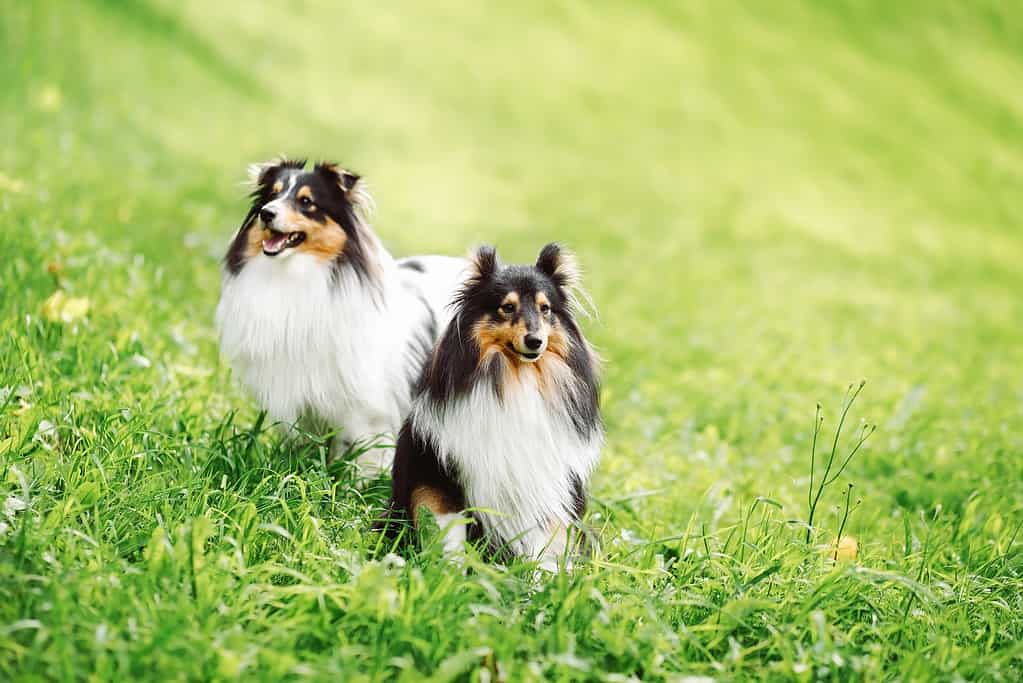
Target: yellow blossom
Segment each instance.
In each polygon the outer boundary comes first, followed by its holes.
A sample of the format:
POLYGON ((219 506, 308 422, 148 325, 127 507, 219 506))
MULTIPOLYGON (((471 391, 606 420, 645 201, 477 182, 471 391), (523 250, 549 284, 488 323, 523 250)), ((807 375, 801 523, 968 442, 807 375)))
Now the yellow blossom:
POLYGON ((70 297, 62 290, 56 290, 42 305, 42 316, 49 321, 68 323, 73 322, 85 316, 89 311, 91 304, 90 299, 83 297, 70 297))

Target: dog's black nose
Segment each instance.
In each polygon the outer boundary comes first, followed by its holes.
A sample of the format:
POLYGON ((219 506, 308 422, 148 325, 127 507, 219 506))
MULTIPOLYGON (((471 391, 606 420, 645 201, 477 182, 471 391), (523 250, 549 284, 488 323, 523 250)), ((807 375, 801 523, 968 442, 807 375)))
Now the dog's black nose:
POLYGON ((273 221, 277 213, 272 209, 267 207, 263 207, 259 212, 259 216, 262 222, 267 225, 270 225, 273 221))
POLYGON ((534 351, 540 348, 543 342, 542 338, 532 335, 525 335, 524 342, 527 348, 534 351))

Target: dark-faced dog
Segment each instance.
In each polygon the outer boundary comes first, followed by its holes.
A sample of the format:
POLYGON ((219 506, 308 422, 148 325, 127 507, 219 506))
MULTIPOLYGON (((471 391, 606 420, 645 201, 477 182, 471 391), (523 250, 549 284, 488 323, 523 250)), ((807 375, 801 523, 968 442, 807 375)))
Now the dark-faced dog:
POLYGON ((597 462, 604 437, 598 405, 598 360, 576 324, 578 272, 573 259, 556 244, 544 246, 534 266, 500 266, 493 248, 484 246, 475 255, 469 277, 455 299, 454 317, 428 361, 412 411, 400 433, 393 470, 392 509, 417 525, 422 507, 431 512, 444 532, 444 549, 456 553, 466 540, 469 523, 481 533, 489 546, 539 561, 542 567, 553 570, 567 550, 570 526, 581 518, 586 506, 585 485, 597 462))

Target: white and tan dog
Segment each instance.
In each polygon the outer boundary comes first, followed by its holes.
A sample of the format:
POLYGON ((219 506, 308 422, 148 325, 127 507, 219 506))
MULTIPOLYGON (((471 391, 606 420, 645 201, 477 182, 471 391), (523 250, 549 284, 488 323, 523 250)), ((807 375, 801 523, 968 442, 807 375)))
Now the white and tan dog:
POLYGON ((357 461, 361 474, 371 477, 388 470, 393 454, 392 442, 410 408, 413 387, 431 350, 449 321, 448 305, 466 277, 465 260, 432 255, 395 261, 367 223, 372 201, 359 177, 333 164, 321 163, 307 171, 305 161, 279 160, 251 168, 254 187, 251 206, 225 256, 222 291, 217 311, 221 348, 236 373, 272 419, 287 427, 297 425, 315 432, 338 431, 332 449, 332 458, 357 445, 370 447, 357 461))

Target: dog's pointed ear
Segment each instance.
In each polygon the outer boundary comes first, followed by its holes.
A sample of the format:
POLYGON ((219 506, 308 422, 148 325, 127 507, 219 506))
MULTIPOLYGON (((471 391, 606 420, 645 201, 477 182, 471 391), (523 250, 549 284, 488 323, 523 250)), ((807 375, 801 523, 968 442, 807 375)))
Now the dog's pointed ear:
POLYGON ((574 254, 555 243, 550 243, 541 250, 536 263, 536 268, 551 279, 567 303, 568 309, 576 314, 587 316, 595 315, 595 310, 589 296, 581 285, 582 275, 574 254))
POLYGON ((346 196, 350 195, 355 189, 362 176, 343 168, 338 164, 334 162, 322 162, 316 165, 315 171, 328 175, 338 186, 346 196))
POLYGON ((500 267, 495 248, 489 245, 482 245, 468 255, 469 263, 465 279, 451 303, 452 307, 457 311, 466 305, 495 275, 500 267))
POLYGON ((375 209, 375 203, 368 189, 365 181, 357 174, 345 169, 335 162, 319 162, 315 167, 314 171, 336 185, 348 202, 352 205, 363 220, 368 223, 375 209))
POLYGON ((250 189, 257 190, 267 184, 274 174, 282 168, 286 160, 282 158, 272 160, 258 163, 251 164, 247 167, 250 189))
POLYGON ((554 282, 556 286, 564 290, 569 290, 579 285, 580 274, 577 262, 573 254, 556 243, 550 243, 543 247, 536 262, 536 268, 549 277, 554 282))
POLYGON ((259 163, 250 164, 248 168, 249 183, 254 193, 270 185, 273 180, 281 170, 287 168, 301 170, 306 166, 306 159, 290 159, 282 155, 272 160, 259 163))
POLYGON ((355 188, 361 177, 357 174, 345 170, 340 173, 340 179, 339 183, 346 193, 351 193, 355 188))
POLYGON ((478 283, 489 281, 496 273, 499 268, 499 263, 496 250, 492 245, 482 245, 470 256, 471 264, 471 269, 469 279, 478 283))

